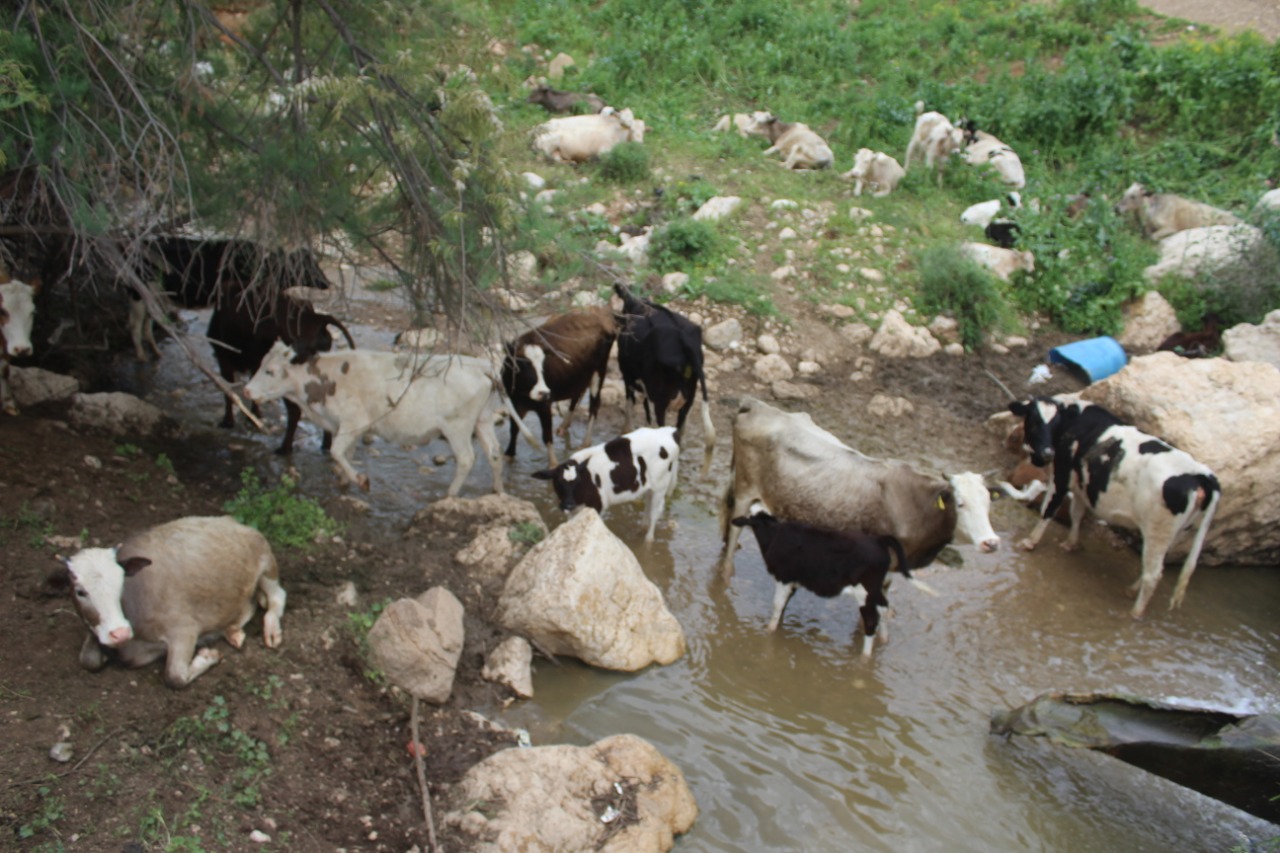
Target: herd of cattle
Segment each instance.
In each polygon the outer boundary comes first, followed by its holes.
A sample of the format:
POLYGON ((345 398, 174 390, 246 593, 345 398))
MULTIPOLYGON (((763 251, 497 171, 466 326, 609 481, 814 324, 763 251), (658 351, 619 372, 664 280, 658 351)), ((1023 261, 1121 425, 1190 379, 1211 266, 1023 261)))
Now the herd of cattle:
MULTIPOLYGON (((562 511, 590 507, 601 513, 622 502, 645 500, 648 544, 677 481, 686 420, 701 391, 705 477, 716 442, 704 372, 701 327, 669 308, 615 286, 621 309, 598 307, 556 316, 505 343, 494 357, 358 350, 346 326, 291 293, 293 287, 324 289, 330 285, 309 251, 269 251, 245 241, 165 236, 147 244, 141 278, 158 283, 157 298, 185 308, 213 308, 207 332, 223 379, 250 374, 242 393, 253 406, 280 398, 287 409, 287 427, 279 452, 290 453, 298 421, 304 415, 325 431, 324 445, 345 480, 368 492, 371 480, 352 465, 351 454, 366 434, 414 446, 444 437, 457 461, 448 495, 459 494, 475 462, 474 437, 490 462, 494 492, 503 492, 502 456, 495 425, 504 414, 512 421, 505 456, 515 457, 518 433, 548 454, 548 467, 533 476, 550 481, 562 511), (610 357, 615 350, 626 396, 626 434, 591 445, 610 357), (559 462, 552 432, 553 404, 567 403, 564 436, 584 393, 589 398, 585 447, 559 462), (632 410, 638 395, 651 426, 632 430, 632 410), (529 411, 538 414, 540 437, 523 424, 529 411), (335 351, 331 328, 343 333, 349 348, 335 351)), ((789 597, 801 586, 823 597, 850 591, 862 597, 863 655, 870 655, 890 573, 926 566, 952 541, 995 552, 1001 544, 988 519, 992 494, 982 476, 968 471, 940 477, 901 462, 869 458, 841 442, 804 413, 789 413, 747 397, 734 417, 731 470, 720 508, 721 570, 729 577, 742 528, 752 528, 777 589, 768 629, 776 630, 789 597)), ((81 654, 82 665, 96 670, 112 648, 133 666, 167 653, 166 681, 183 686, 219 660, 215 650, 195 648, 203 634, 220 633, 238 648, 257 601, 267 610, 264 641, 278 646, 285 598, 270 548, 258 533, 226 519, 182 519, 136 535, 116 549, 86 549, 67 561, 65 579, 90 633, 81 654)), ((1222 493, 1214 474, 1183 452, 1089 404, 1042 398, 1012 403, 1032 465, 1050 467, 1038 524, 1020 546, 1032 550, 1067 500, 1071 526, 1063 547, 1075 549, 1085 513, 1140 531, 1144 546, 1132 617, 1142 619, 1171 548, 1184 531, 1195 532, 1169 607, 1180 605, 1222 493)), ((1009 228, 997 215, 1020 204, 1023 170, 1012 149, 970 124, 920 110, 906 158, 934 165, 957 153, 997 169, 1011 194, 965 211, 965 222, 1009 228)), ((592 113, 554 119, 538 129, 536 144, 552 158, 577 161, 645 131, 643 122, 583 96, 540 89, 532 98, 552 109, 591 109, 592 113)), ((724 118, 718 128, 767 137, 787 168, 831 166, 831 148, 808 127, 759 112, 724 118)), ((4 357, 0 399, 9 415, 18 412, 8 386, 8 358, 30 354, 34 288, 18 281, 0 285, 0 329, 4 357)), ((1152 236, 1197 219, 1175 202, 1151 198, 1138 187, 1124 198, 1152 236)), ((850 177, 879 195, 891 192, 904 171, 890 155, 863 150, 850 177)), ((130 311, 130 333, 139 360, 155 347, 147 306, 139 300, 130 311)), ((1033 264, 997 246, 973 243, 975 256, 1001 274, 1033 264)), ((227 399, 222 427, 233 423, 233 401, 227 399)))

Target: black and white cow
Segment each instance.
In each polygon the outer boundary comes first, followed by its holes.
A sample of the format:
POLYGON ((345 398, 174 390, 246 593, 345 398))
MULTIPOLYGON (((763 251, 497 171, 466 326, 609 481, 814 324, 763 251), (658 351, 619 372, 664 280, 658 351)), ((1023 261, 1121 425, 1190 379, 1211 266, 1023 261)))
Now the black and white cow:
POLYGON ((1080 525, 1087 509, 1109 523, 1140 530, 1143 542, 1141 575, 1130 589, 1138 594, 1130 615, 1135 619, 1141 619, 1163 571, 1165 558, 1178 536, 1198 518, 1199 524, 1170 601, 1170 610, 1181 604, 1221 496, 1220 484, 1212 471, 1186 453, 1123 422, 1101 406, 1081 401, 1066 402, 1048 396, 1010 404, 1010 411, 1023 419, 1025 447, 1034 465, 1053 464, 1052 478, 1040 510, 1041 519, 1020 546, 1026 550, 1034 549, 1067 495, 1071 494, 1071 531, 1061 547, 1067 550, 1077 549, 1080 525))
POLYGON ((648 523, 645 543, 653 542, 655 526, 664 509, 667 496, 675 487, 678 474, 679 446, 674 426, 657 428, 641 428, 602 444, 579 450, 558 466, 533 473, 534 478, 551 480, 563 511, 568 512, 581 505, 592 508, 603 515, 610 506, 645 498, 648 523))
POLYGON ((643 393, 646 423, 650 423, 650 400, 657 425, 664 426, 668 407, 677 403, 676 428, 681 433, 701 385, 704 441, 704 462, 702 472, 704 477, 711 464, 716 437, 708 405, 701 327, 669 308, 635 296, 621 284, 615 284, 615 290, 622 301, 624 325, 618 334, 618 364, 623 379, 627 401, 626 414, 628 429, 631 423, 631 408, 638 392, 643 393))
POLYGON ((863 657, 870 657, 879 625, 879 607, 889 606, 884 591, 887 576, 894 564, 910 579, 906 557, 900 542, 891 535, 875 536, 857 532, 841 532, 793 521, 781 521, 766 512, 761 502, 754 502, 747 516, 733 518, 732 525, 751 528, 754 532, 766 567, 777 583, 768 630, 772 632, 777 629, 786 605, 798 587, 803 587, 821 597, 831 598, 843 592, 853 593, 855 587, 861 586, 865 592, 865 600, 860 607, 864 632, 863 657))

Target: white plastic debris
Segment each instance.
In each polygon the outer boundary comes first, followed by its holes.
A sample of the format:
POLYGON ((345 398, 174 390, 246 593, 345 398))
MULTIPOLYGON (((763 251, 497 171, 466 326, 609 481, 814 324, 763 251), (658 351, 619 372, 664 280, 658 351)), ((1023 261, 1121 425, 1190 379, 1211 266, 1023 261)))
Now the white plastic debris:
POLYGON ((600 817, 601 822, 606 824, 611 823, 620 817, 620 811, 610 804, 600 817))
POLYGON ((1040 384, 1049 380, 1052 375, 1049 365, 1043 363, 1038 365, 1033 369, 1027 382, 1031 385, 1040 384))

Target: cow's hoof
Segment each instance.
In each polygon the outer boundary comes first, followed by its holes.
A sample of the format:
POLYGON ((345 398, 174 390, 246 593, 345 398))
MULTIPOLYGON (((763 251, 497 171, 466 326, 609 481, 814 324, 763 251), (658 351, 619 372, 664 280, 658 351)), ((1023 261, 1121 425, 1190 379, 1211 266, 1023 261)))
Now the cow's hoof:
POLYGON ((282 643, 282 629, 278 620, 264 619, 264 645, 268 648, 278 648, 282 643))
POLYGON ((1060 543, 1060 548, 1066 552, 1072 552, 1080 550, 1080 545, 1077 543, 1073 543, 1066 541, 1060 543))
POLYGON ((357 479, 357 486, 363 491, 367 493, 370 492, 371 485, 369 477, 367 475, 361 474, 357 479))
POLYGON ((240 649, 244 642, 246 635, 242 627, 228 628, 225 632, 225 636, 229 644, 236 649, 240 649))
POLYGON ((283 444, 273 451, 274 455, 279 456, 287 456, 291 455, 292 446, 287 446, 283 444))
POLYGON ((1024 551, 1030 551, 1034 550, 1038 543, 1028 538, 1020 541, 1018 545, 1019 548, 1024 551))
POLYGON ((204 662, 204 668, 212 666, 218 663, 222 660, 222 656, 220 652, 215 649, 205 647, 199 650, 195 656, 195 661, 204 662))

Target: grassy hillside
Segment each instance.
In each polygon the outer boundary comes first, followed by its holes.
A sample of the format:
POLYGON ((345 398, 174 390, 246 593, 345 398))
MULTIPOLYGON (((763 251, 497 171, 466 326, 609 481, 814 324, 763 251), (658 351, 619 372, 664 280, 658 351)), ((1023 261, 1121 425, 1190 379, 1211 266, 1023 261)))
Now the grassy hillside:
MULTIPOLYGON (((1112 213, 1111 205, 1131 182, 1209 202, 1247 217, 1271 178, 1280 178, 1280 51, 1255 36, 1220 37, 1147 15, 1127 0, 1087 0, 1042 5, 994 0, 948 3, 865 0, 861 3, 670 0, 512 0, 488 6, 473 25, 511 46, 503 58, 477 47, 471 61, 512 129, 502 153, 516 171, 535 170, 561 191, 551 215, 538 206, 523 221, 524 243, 541 257, 547 284, 592 271, 588 250, 614 226, 632 223, 672 227, 687 256, 667 265, 693 274, 686 293, 741 302, 757 312, 770 311, 771 271, 785 261, 801 271, 796 290, 816 302, 844 301, 874 314, 880 304, 852 285, 832 249, 865 243, 865 225, 848 216, 853 192, 836 174, 849 168, 859 146, 885 150, 902 161, 919 101, 954 118, 968 116, 1018 150, 1029 178, 1024 197, 1041 199, 1042 213, 1020 213, 1024 247, 1036 253, 1037 271, 1008 285, 986 283, 957 266, 952 247, 961 239, 982 237, 957 221, 963 207, 1003 193, 995 177, 955 162, 942 180, 914 168, 893 196, 856 202, 893 229, 890 250, 854 266, 880 265, 892 298, 957 311, 988 305, 969 318, 984 325, 1039 311, 1072 333, 1114 332, 1122 303, 1145 289, 1141 269, 1156 259, 1155 248, 1112 213), (642 161, 609 182, 596 166, 572 167, 540 163, 528 149, 528 133, 545 115, 523 101, 525 79, 546 73, 546 59, 562 50, 578 60, 559 87, 596 92, 647 121, 647 177, 642 161), (785 120, 804 121, 826 137, 837 155, 835 171, 790 175, 759 155, 766 143, 709 131, 719 114, 765 108, 785 120), (817 239, 784 246, 774 238, 767 203, 781 197, 830 214, 817 239), (681 219, 710 194, 739 195, 746 201, 742 214, 703 233, 681 219), (1078 221, 1066 220, 1060 199, 1084 191, 1094 199, 1078 221), (606 204, 606 216, 564 217, 595 202, 606 204)), ((1161 287, 1191 322, 1208 307, 1251 321, 1280 303, 1275 272, 1264 268, 1201 288, 1173 281, 1161 287)))

